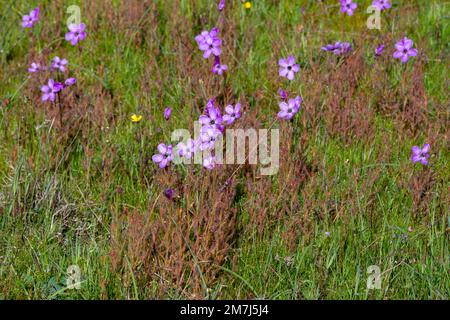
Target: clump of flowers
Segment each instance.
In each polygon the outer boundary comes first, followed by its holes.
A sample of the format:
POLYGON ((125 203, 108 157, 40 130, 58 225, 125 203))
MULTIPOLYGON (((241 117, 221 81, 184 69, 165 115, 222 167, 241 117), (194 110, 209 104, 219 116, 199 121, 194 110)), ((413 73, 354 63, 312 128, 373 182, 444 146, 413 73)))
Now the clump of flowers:
POLYGON ((31 11, 28 15, 24 15, 22 18, 22 27, 25 28, 32 28, 35 23, 38 22, 39 18, 40 9, 41 8, 37 7, 31 11))
POLYGON ((300 108, 302 102, 302 98, 298 95, 295 99, 291 99, 290 98, 288 102, 283 101, 279 104, 280 110, 280 112, 276 116, 280 119, 287 120, 291 120, 298 112, 300 108))
POLYGON ((389 0, 375 0, 374 2, 373 0, 372 6, 377 8, 377 9, 381 11, 387 9, 391 8, 391 4, 389 0))
POLYGON ((430 145, 427 143, 421 148, 417 146, 413 146, 411 150, 412 152, 412 154, 411 159, 413 163, 421 162, 423 166, 428 164, 428 158, 430 157, 429 153, 430 149, 430 145))
POLYGON ((161 169, 164 168, 172 161, 173 157, 173 149, 172 145, 165 145, 164 143, 160 143, 157 148, 159 153, 152 156, 152 160, 153 162, 158 164, 161 169))
POLYGON ((340 0, 341 8, 341 12, 346 13, 350 16, 352 16, 353 15, 355 10, 357 7, 357 3, 354 3, 353 0, 340 0))
POLYGON ((333 44, 329 44, 321 48, 321 50, 329 52, 331 52, 336 55, 342 55, 348 53, 352 51, 352 47, 351 47, 350 43, 346 42, 342 42, 338 41, 333 44))
POLYGON ((69 42, 74 46, 80 41, 84 40, 86 37, 86 33, 85 28, 86 30, 86 26, 83 22, 79 24, 72 24, 68 25, 69 31, 65 36, 65 40, 69 42))
POLYGON ((294 78, 296 73, 300 70, 299 66, 295 63, 295 58, 292 56, 290 56, 286 59, 280 59, 278 63, 280 67, 279 71, 279 75, 282 77, 286 77, 288 79, 292 81, 294 78))
POLYGON ((403 62, 401 63, 406 63, 409 59, 410 57, 414 57, 418 55, 418 50, 414 48, 413 47, 413 42, 412 40, 407 38, 408 37, 404 37, 404 38, 395 44, 396 52, 394 52, 393 56, 395 59, 399 59, 403 62))

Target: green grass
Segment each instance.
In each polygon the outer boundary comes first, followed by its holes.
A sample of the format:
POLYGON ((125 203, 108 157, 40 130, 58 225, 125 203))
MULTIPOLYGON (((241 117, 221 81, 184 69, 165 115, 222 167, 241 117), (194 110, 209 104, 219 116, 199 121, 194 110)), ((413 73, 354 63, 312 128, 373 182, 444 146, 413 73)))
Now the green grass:
MULTIPOLYGON (((448 299, 450 282, 448 240, 449 155, 447 138, 448 109, 442 118, 442 105, 448 105, 448 20, 450 3, 441 1, 395 1, 394 9, 383 14, 382 31, 367 30, 364 26, 367 16, 362 9, 352 18, 340 15, 338 6, 319 4, 314 1, 254 1, 251 11, 236 4, 227 17, 235 33, 227 39, 225 56, 231 71, 223 83, 199 82, 211 67, 200 56, 192 38, 202 30, 214 26, 218 17, 215 2, 204 0, 180 0, 178 9, 169 1, 153 1, 158 12, 146 11, 131 23, 135 37, 130 37, 123 25, 107 18, 112 12, 117 19, 125 19, 119 11, 121 1, 115 1, 107 12, 82 12, 82 20, 88 24, 89 37, 78 50, 57 39, 64 36, 65 8, 73 2, 65 1, 63 7, 46 0, 39 2, 43 18, 30 34, 20 28, 20 16, 33 8, 37 1, 3 1, 0 5, 0 106, 0 299, 110 299, 191 298, 184 288, 173 288, 161 296, 158 292, 159 281, 141 282, 137 270, 112 271, 109 260, 111 252, 111 223, 115 214, 126 208, 147 212, 161 196, 161 187, 155 177, 154 166, 145 163, 145 157, 153 154, 159 142, 169 140, 172 129, 188 127, 199 115, 207 99, 215 95, 235 100, 244 99, 248 110, 258 110, 258 119, 268 126, 278 108, 275 96, 279 87, 307 96, 320 84, 303 79, 287 84, 277 78, 276 62, 282 55, 295 54, 302 68, 310 71, 312 63, 319 61, 322 72, 333 67, 320 51, 322 45, 339 40, 356 42, 364 37, 366 41, 362 50, 370 62, 375 42, 388 32, 394 42, 406 34, 427 53, 422 79, 431 104, 427 115, 430 124, 415 136, 402 131, 395 118, 376 110, 374 136, 348 142, 328 132, 324 123, 317 131, 295 120, 295 146, 304 129, 309 135, 304 157, 315 167, 314 175, 297 192, 301 203, 305 203, 304 194, 314 199, 309 213, 310 230, 307 234, 299 225, 298 240, 293 248, 285 239, 289 218, 269 222, 267 232, 260 234, 249 225, 247 205, 253 195, 243 194, 237 203, 239 227, 238 236, 217 278, 203 298, 326 299, 448 299), (45 121, 44 107, 33 99, 33 92, 28 86, 26 67, 46 45, 50 47, 49 59, 56 54, 69 60, 69 68, 77 77, 81 95, 91 103, 85 133, 78 133, 62 147, 56 143, 58 132, 45 121), (432 170, 433 180, 427 193, 426 210, 416 210, 409 181, 424 174, 425 170, 432 170), (430 169, 413 166, 409 159, 411 146, 425 144, 431 132, 436 132, 430 169), (66 270, 71 265, 78 265, 82 273, 81 290, 65 289, 66 270), (383 273, 381 290, 367 290, 367 267, 378 265, 383 273), (190 65, 181 57, 189 55, 179 41, 185 37, 195 51, 190 65), (167 123, 161 112, 167 104, 173 107, 173 118, 167 123), (143 114, 144 120, 136 125, 129 120, 132 113, 143 114), (299 12, 302 6, 315 17, 306 21, 299 12), (55 27, 61 28, 61 34, 50 34, 55 27), (410 6, 413 10, 403 12, 402 6, 410 6)), ((391 62, 386 69, 392 90, 399 86, 403 75, 411 75, 412 63, 404 66, 391 62)), ((358 90, 370 96, 372 73, 367 73, 358 90)), ((306 215, 305 207, 290 213, 292 217, 306 215)), ((272 203, 270 209, 273 214, 280 210, 281 203, 272 203)), ((372 1, 359 1, 361 9, 372 1)), ((241 184, 245 175, 237 175, 241 184)))

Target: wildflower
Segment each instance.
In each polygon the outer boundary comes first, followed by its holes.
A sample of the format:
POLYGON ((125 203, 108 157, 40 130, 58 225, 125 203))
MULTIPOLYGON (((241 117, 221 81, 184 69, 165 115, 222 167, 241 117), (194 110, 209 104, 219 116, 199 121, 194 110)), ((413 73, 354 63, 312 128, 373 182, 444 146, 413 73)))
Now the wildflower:
POLYGON ((223 117, 223 121, 224 121, 229 125, 230 125, 237 119, 241 117, 241 111, 240 113, 241 105, 238 103, 237 103, 234 108, 232 105, 228 105, 225 109, 226 114, 223 117))
POLYGON ((286 100, 288 95, 286 91, 280 88, 278 91, 278 93, 282 101, 285 101, 286 100))
POLYGON ((341 5, 341 12, 346 13, 350 16, 352 16, 354 12, 354 11, 357 7, 357 4, 352 1, 354 0, 342 0, 340 1, 341 5))
POLYGON ((422 164, 423 165, 427 165, 428 163, 428 158, 430 157, 429 153, 430 149, 430 145, 427 143, 421 148, 417 146, 413 146, 411 150, 412 152, 412 154, 411 159, 413 163, 416 163, 420 161, 422 164))
POLYGON ((251 2, 248 1, 244 3, 245 10, 246 9, 250 9, 252 6, 251 2))
POLYGON ((133 114, 131 117, 132 122, 136 123, 141 121, 142 119, 142 115, 139 115, 133 114))
POLYGON ((326 237, 330 237, 331 233, 328 231, 325 232, 326 237))
POLYGON ((404 37, 403 39, 398 42, 397 42, 395 46, 397 51, 392 56, 396 59, 401 59, 402 62, 405 63, 409 60, 409 57, 417 56, 418 52, 417 49, 413 48, 413 42, 412 40, 407 38, 408 37, 404 37))
POLYGON ((212 156, 208 156, 203 159, 203 165, 206 169, 211 170, 215 167, 215 158, 212 156))
POLYGON ((215 64, 212 69, 212 72, 219 75, 222 75, 228 68, 226 64, 221 65, 219 64, 215 64))
POLYGON ((412 232, 413 230, 412 226, 409 226, 408 229, 409 232, 412 232))
POLYGON ((200 134, 200 150, 204 151, 205 150, 213 149, 216 141, 219 136, 221 136, 221 131, 214 127, 204 127, 200 134))
POLYGON ((300 68, 296 63, 295 65, 295 58, 292 56, 290 56, 286 59, 280 59, 278 63, 280 67, 279 72, 280 77, 285 77, 289 79, 289 80, 293 80, 295 75, 295 73, 299 72, 300 68))
POLYGON ((385 47, 385 46, 386 45, 382 44, 378 46, 375 51, 375 55, 376 57, 381 56, 382 53, 385 47))
POLYGON ((76 78, 72 78, 74 77, 70 78, 69 78, 65 80, 64 85, 66 86, 70 86, 76 83, 76 78))
POLYGON ((219 4, 218 5, 218 10, 221 11, 224 9, 225 5, 225 0, 220 0, 219 4))
POLYGON ((215 56, 219 56, 221 52, 221 48, 220 48, 222 41, 217 35, 218 35, 218 30, 217 28, 213 28, 210 32, 206 31, 204 31, 199 35, 194 38, 197 42, 200 50, 204 52, 203 55, 205 59, 209 58, 212 53, 215 56))
POLYGON ((279 119, 289 120, 293 118, 293 117, 299 110, 301 105, 302 99, 299 95, 295 99, 291 99, 287 102, 289 103, 284 102, 284 101, 279 104, 280 110, 280 111, 277 115, 279 119))
POLYGON ((86 37, 86 31, 85 33, 86 26, 83 22, 79 24, 71 24, 68 26, 69 30, 69 32, 65 35, 65 39, 66 41, 70 41, 73 46, 74 46, 80 41, 85 39, 86 37))
POLYGON ((190 159, 197 150, 197 147, 195 142, 193 139, 189 139, 185 142, 187 143, 180 143, 177 145, 178 153, 181 157, 183 157, 187 159, 190 159))
POLYGON ((30 73, 34 73, 38 72, 42 70, 44 70, 44 66, 43 68, 39 63, 35 63, 33 62, 28 69, 29 74, 30 73))
POLYGON ((168 108, 165 108, 164 113, 164 118, 168 121, 170 119, 172 110, 170 107, 166 107, 168 108))
POLYGON ((321 48, 321 50, 331 52, 335 54, 336 55, 342 55, 351 51, 352 51, 352 47, 351 47, 350 43, 346 42, 341 42, 337 41, 339 42, 335 42, 335 44, 329 44, 321 48))
POLYGON ((66 71, 66 67, 68 63, 69 62, 65 59, 61 59, 57 56, 55 57, 54 57, 51 63, 51 69, 52 71, 57 70, 62 71, 60 72, 64 72, 66 71))
POLYGON ((223 119, 219 109, 213 106, 214 107, 207 107, 206 109, 207 113, 206 115, 202 115, 199 117, 199 121, 203 126, 212 127, 216 128, 222 131, 222 125, 223 119))
POLYGON ((169 188, 164 191, 164 195, 167 199, 172 200, 174 196, 174 190, 171 188, 169 188))
POLYGON ((391 4, 389 0, 375 0, 374 2, 373 0, 372 6, 375 7, 381 11, 385 9, 387 9, 391 8, 391 4))
POLYGON ((41 87, 41 91, 43 92, 42 99, 44 102, 48 100, 52 101, 52 103, 55 99, 57 93, 63 89, 63 85, 62 84, 58 82, 54 82, 54 80, 49 78, 48 83, 48 84, 41 87))
POLYGON ((164 143, 160 143, 157 148, 159 153, 152 156, 152 161, 157 164, 158 164, 161 169, 166 167, 170 162, 173 158, 173 152, 172 145, 168 145, 167 147, 164 143))
POLYGON ((31 11, 28 15, 24 15, 22 18, 22 27, 25 28, 32 28, 35 23, 39 20, 39 14, 40 10, 39 7, 37 7, 31 11))

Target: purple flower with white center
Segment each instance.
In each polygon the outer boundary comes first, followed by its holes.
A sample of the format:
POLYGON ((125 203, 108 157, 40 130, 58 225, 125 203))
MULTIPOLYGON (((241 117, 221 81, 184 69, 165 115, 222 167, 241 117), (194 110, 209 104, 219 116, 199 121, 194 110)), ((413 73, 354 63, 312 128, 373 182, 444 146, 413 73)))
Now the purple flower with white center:
POLYGON ((293 118, 298 112, 300 108, 302 101, 302 97, 298 96, 294 99, 290 99, 287 103, 283 101, 279 104, 280 110, 280 112, 276 116, 280 119, 289 120, 293 118))
POLYGON ((232 105, 228 105, 225 109, 225 113, 226 113, 223 117, 223 121, 224 121, 228 124, 226 125, 231 125, 235 120, 241 117, 241 113, 240 111, 241 107, 240 103, 237 103, 234 108, 232 105))
POLYGON ((224 9, 226 3, 225 0, 220 0, 219 4, 218 5, 218 10, 221 11, 224 9))
POLYGON ((211 170, 215 167, 215 158, 212 156, 208 156, 203 159, 203 165, 206 169, 211 170))
POLYGON ((214 107, 207 107, 206 110, 206 115, 201 115, 199 118, 199 122, 204 126, 216 128, 222 131, 223 126, 222 125, 223 119, 219 109, 213 106, 214 107))
POLYGON ((372 6, 378 8, 380 11, 391 8, 391 4, 389 0, 375 0, 374 2, 373 0, 372 6))
POLYGON ((43 68, 39 63, 35 63, 33 62, 28 69, 29 74, 30 73, 34 73, 38 72, 42 70, 44 70, 44 66, 43 68))
POLYGON ((65 40, 68 41, 74 46, 80 41, 84 40, 86 37, 86 33, 85 28, 86 30, 86 26, 83 22, 79 24, 72 24, 68 25, 69 31, 65 36, 65 40))
POLYGON ((39 20, 39 14, 40 10, 39 7, 37 7, 31 11, 28 15, 24 15, 22 18, 22 27, 25 28, 32 28, 35 23, 39 20))
POLYGON ((354 12, 357 7, 357 4, 352 1, 354 0, 342 0, 340 1, 341 7, 341 12, 346 13, 350 16, 352 16, 354 12))
POLYGON ((279 72, 280 77, 285 77, 292 81, 294 79, 295 73, 299 72, 300 68, 296 63, 295 65, 295 58, 292 56, 290 56, 286 59, 280 59, 278 63, 280 67, 279 72))
POLYGON ((49 78, 48 83, 48 84, 41 87, 41 90, 43 94, 42 97, 42 101, 46 101, 49 100, 53 102, 56 98, 56 94, 63 89, 63 85, 62 84, 58 82, 54 82, 54 80, 49 78))
POLYGON ((413 146, 411 150, 412 152, 412 154, 411 159, 413 163, 416 163, 420 161, 422 164, 423 165, 427 165, 428 163, 428 158, 430 157, 429 153, 430 149, 430 145, 427 143, 421 148, 417 146, 413 146))
POLYGON ((75 84, 76 82, 76 78, 72 78, 74 77, 70 78, 69 78, 65 80, 64 85, 67 86, 71 86, 75 84))
POLYGON ((418 52, 418 50, 414 48, 413 47, 413 42, 412 40, 407 38, 408 37, 404 37, 404 38, 395 44, 396 52, 394 52, 393 57, 396 59, 401 59, 402 63, 406 63, 409 59, 411 57, 417 56, 418 52))
POLYGON ((200 150, 204 151, 206 150, 213 149, 216 141, 219 136, 221 136, 221 132, 217 128, 211 127, 203 127, 200 134, 200 150))
POLYGON ((65 59, 61 59, 57 56, 55 57, 54 57, 51 63, 51 69, 52 71, 57 70, 62 71, 60 72, 64 72, 66 71, 66 67, 68 63, 69 62, 65 59))
POLYGON ((164 111, 164 117, 167 121, 169 120, 171 116, 172 110, 170 107, 166 107, 164 111))
POLYGON ((178 154, 182 157, 187 158, 185 159, 190 159, 197 150, 197 146, 194 140, 193 139, 189 139, 185 142, 187 143, 182 143, 182 142, 177 145, 178 154))
POLYGON ((382 53, 385 47, 385 46, 386 45, 382 44, 378 46, 375 51, 375 55, 376 57, 381 56, 382 53))
POLYGON ((210 32, 206 31, 204 31, 199 35, 194 38, 197 42, 200 50, 204 52, 202 56, 206 59, 209 58, 212 53, 215 56, 219 56, 221 52, 221 48, 220 48, 222 41, 218 36, 218 30, 217 28, 213 28, 210 32))
POLYGON ((221 65, 219 64, 215 64, 212 69, 212 72, 219 75, 222 75, 228 68, 226 64, 221 65))
POLYGON ((286 91, 280 88, 278 91, 278 93, 282 101, 285 101, 287 99, 288 95, 286 91))
POLYGON ((158 164, 161 169, 164 168, 172 161, 173 157, 173 150, 172 145, 167 145, 167 147, 164 143, 160 143, 157 148, 159 153, 152 156, 152 161, 157 164, 158 164))
POLYGON ((336 55, 342 55, 351 51, 352 51, 352 47, 351 47, 350 43, 346 42, 339 42, 339 41, 334 44, 329 44, 321 48, 321 50, 334 53, 336 55))

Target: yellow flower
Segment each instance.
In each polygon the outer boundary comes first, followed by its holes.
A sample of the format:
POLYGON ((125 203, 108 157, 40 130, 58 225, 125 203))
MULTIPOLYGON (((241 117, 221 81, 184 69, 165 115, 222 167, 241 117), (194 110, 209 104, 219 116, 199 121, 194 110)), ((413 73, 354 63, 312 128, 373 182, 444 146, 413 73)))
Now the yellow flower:
POLYGON ((142 115, 139 115, 133 114, 131 117, 132 122, 136 123, 142 120, 142 115))
POLYGON ((244 3, 244 7, 247 9, 250 9, 252 5, 251 2, 248 1, 244 3))

